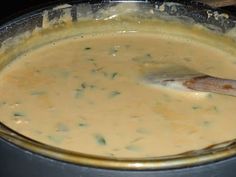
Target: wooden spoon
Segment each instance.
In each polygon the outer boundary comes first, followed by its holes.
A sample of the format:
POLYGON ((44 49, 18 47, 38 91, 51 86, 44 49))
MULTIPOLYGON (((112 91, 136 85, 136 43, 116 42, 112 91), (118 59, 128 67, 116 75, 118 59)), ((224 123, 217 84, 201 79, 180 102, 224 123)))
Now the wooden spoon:
POLYGON ((187 90, 206 92, 210 92, 214 93, 227 95, 232 96, 236 96, 236 80, 225 79, 219 78, 214 77, 200 73, 194 71, 184 67, 178 66, 176 67, 170 67, 158 69, 156 72, 147 72, 144 77, 144 82, 148 84, 155 85, 160 85, 178 90, 187 90))
POLYGON ((234 80, 225 79, 217 78, 205 75, 205 76, 194 77, 190 79, 186 80, 182 82, 184 86, 188 87, 187 88, 199 91, 209 92, 213 92, 215 93, 228 95, 232 96, 236 96, 236 81, 234 80))
POLYGON ((236 5, 236 0, 195 0, 204 4, 206 4, 214 8, 223 7, 236 5))

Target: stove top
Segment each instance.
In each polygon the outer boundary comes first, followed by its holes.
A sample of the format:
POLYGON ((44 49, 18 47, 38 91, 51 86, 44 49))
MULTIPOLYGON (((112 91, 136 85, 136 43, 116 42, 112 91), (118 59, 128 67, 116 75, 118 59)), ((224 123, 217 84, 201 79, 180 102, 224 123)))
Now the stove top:
MULTIPOLYGON (((68 0, 16 0, 6 0, 8 1, 4 1, 4 5, 3 2, 0 8, 0 24, 6 22, 11 19, 36 9, 46 6, 46 5, 61 4, 68 2, 70 1, 68 0)), ((236 6, 227 6, 229 7, 220 8, 227 12, 236 16, 236 6)), ((80 0, 81 1, 86 1, 84 0, 80 0)), ((185 0, 181 0, 184 1, 186 1, 185 0)), ((77 0, 78 2, 79 0, 77 0)), ((189 0, 186 0, 187 1, 189 0)))

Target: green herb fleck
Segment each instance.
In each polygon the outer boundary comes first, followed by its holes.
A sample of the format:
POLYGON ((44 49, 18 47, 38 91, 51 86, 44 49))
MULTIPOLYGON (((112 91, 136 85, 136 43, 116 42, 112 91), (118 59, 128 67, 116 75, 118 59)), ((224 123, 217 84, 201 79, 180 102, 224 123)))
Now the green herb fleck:
POLYGON ((208 93, 207 96, 207 98, 212 99, 213 97, 214 96, 210 93, 208 93))
POLYGON ((219 111, 217 106, 213 106, 212 109, 216 112, 218 112, 219 111))
POLYGON ((95 61, 95 59, 91 58, 87 60, 92 63, 96 68, 97 66, 97 65, 95 61))
POLYGON ((54 143, 58 144, 62 142, 64 139, 64 137, 60 136, 52 135, 47 136, 48 139, 54 143))
POLYGON ((60 76, 61 76, 65 78, 66 78, 70 75, 70 71, 68 71, 62 70, 61 72, 60 70, 60 74, 59 72, 60 76))
POLYGON ((77 98, 81 97, 84 93, 84 89, 76 89, 75 92, 76 90, 75 97, 77 98))
POLYGON ((128 45, 127 43, 125 46, 126 49, 129 49, 130 47, 129 43, 128 45))
POLYGON ((124 148, 130 151, 135 152, 142 150, 141 149, 139 146, 134 145, 129 145, 124 148))
POLYGON ((78 125, 79 127, 83 127, 84 128, 88 126, 88 124, 84 123, 79 123, 78 125))
POLYGON ((101 68, 92 69, 91 72, 92 73, 96 73, 103 70, 103 67, 99 67, 101 68))
POLYGON ((191 109, 196 110, 201 109, 201 106, 195 105, 191 107, 193 108, 191 109))
POLYGON ((57 131, 60 132, 68 132, 69 131, 69 127, 63 123, 58 123, 57 126, 57 131))
POLYGON ((113 56, 116 56, 117 53, 120 47, 121 46, 114 46, 109 50, 109 54, 113 56))
POLYGON ((94 62, 96 60, 92 58, 89 58, 88 61, 90 61, 94 62))
POLYGON ((102 73, 106 78, 109 74, 107 72, 103 71, 102 73))
POLYGON ((95 89, 96 87, 96 85, 92 85, 94 84, 90 85, 89 86, 90 89, 95 89))
POLYGON ((152 58, 151 54, 149 53, 148 53, 144 55, 148 58, 152 58))
POLYGON ((102 135, 98 134, 94 136, 96 137, 95 138, 98 145, 105 146, 106 145, 106 141, 104 137, 102 135))
POLYGON ((113 79, 117 78, 118 74, 119 73, 115 72, 111 74, 111 79, 113 79))
POLYGON ((112 157, 114 157, 116 155, 112 153, 108 153, 105 155, 112 157))
POLYGON ((84 81, 81 85, 81 88, 84 89, 88 86, 87 85, 84 81))
POLYGON ((117 91, 112 91, 109 95, 109 97, 115 97, 121 94, 121 92, 117 91))
POLYGON ((143 134, 149 134, 150 133, 147 129, 143 128, 139 128, 135 131, 138 133, 143 134))
POLYGON ((96 87, 96 85, 90 84, 92 85, 85 83, 87 82, 83 82, 82 84, 81 82, 80 88, 74 90, 76 91, 75 97, 78 98, 83 95, 85 90, 87 90, 87 88, 90 89, 95 89, 96 87))
POLYGON ((84 50, 91 50, 91 47, 85 47, 84 50))
POLYGON ((7 102, 3 101, 1 102, 0 103, 0 107, 4 105, 6 105, 6 103, 7 102))
POLYGON ((36 134, 40 134, 39 135, 43 133, 43 132, 38 130, 34 130, 35 135, 36 134))
POLYGON ((26 115, 22 112, 15 112, 13 115, 16 117, 22 117, 26 115))
POLYGON ((135 143, 144 139, 143 137, 139 137, 137 138, 136 138, 129 143, 135 143))
POLYGON ((211 124, 211 122, 209 121, 203 121, 203 126, 205 127, 209 127, 211 124))
POLYGON ((183 60, 187 62, 191 62, 192 61, 190 57, 184 57, 183 60))
POLYGON ((31 92, 31 95, 34 96, 38 96, 45 95, 47 93, 44 91, 35 91, 31 92))

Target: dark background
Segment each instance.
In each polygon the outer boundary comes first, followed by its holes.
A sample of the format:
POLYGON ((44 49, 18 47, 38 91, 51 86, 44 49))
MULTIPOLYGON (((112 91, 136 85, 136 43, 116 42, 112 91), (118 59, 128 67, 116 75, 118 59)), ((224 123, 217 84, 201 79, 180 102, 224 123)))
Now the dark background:
MULTIPOLYGON (((0 10, 0 24, 4 23, 13 18, 19 16, 23 14, 39 8, 46 6, 46 5, 61 4, 68 2, 68 0, 3 0, 5 1, 1 1, 0 10)), ((222 8, 225 10, 236 16, 236 6, 232 7, 228 7, 222 8)), ((189 1, 189 0, 185 0, 187 1, 189 1)), ((74 1, 76 0, 71 0, 74 1)), ((83 1, 85 0, 81 0, 83 1)))
POLYGON ((60 4, 62 4, 68 2, 68 0, 3 0, 5 1, 1 1, 0 10, 0 23, 2 23, 6 22, 11 19, 36 9, 41 8, 47 5, 60 4))

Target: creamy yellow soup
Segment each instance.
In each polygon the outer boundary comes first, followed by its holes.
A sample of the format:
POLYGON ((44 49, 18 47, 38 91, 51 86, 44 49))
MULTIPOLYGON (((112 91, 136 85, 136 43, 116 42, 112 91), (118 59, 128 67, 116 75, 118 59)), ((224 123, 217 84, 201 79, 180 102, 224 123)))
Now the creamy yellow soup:
POLYGON ((3 69, 0 75, 0 112, 1 122, 24 135, 40 142, 65 149, 88 154, 119 157, 156 157, 181 153, 192 150, 197 150, 213 144, 236 138, 236 108, 236 97, 211 93, 177 90, 160 86, 154 87, 144 82, 144 75, 150 71, 153 72, 168 65, 182 65, 204 73, 208 71, 212 73, 226 73, 236 79, 236 73, 229 69, 235 61, 235 56, 217 48, 200 42, 181 37, 173 37, 166 35, 138 32, 134 33, 120 33, 73 37, 45 45, 26 53, 3 69))

